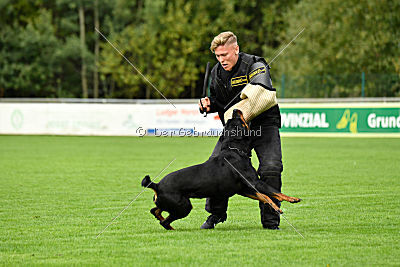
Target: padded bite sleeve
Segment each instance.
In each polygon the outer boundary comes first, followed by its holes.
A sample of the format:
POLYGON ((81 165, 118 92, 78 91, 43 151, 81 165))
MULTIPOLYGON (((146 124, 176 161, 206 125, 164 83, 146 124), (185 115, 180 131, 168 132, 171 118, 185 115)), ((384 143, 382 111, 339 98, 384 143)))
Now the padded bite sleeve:
POLYGON ((232 118, 232 113, 234 109, 238 109, 242 111, 245 120, 248 122, 263 112, 269 109, 277 104, 276 91, 271 91, 266 89, 260 85, 254 85, 250 83, 246 85, 242 92, 240 96, 242 100, 228 109, 224 114, 224 118, 225 122, 232 118))

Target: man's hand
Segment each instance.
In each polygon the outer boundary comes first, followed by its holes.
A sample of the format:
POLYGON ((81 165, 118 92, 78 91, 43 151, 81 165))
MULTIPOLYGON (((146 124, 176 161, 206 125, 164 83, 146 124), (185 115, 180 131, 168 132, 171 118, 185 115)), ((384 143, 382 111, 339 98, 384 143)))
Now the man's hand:
POLYGON ((201 98, 198 105, 199 105, 199 107, 200 111, 206 112, 204 111, 209 112, 210 110, 210 103, 211 103, 209 98, 207 97, 203 98, 201 98), (201 100, 201 104, 200 102, 201 100), (204 109, 202 108, 204 107, 204 109), (202 106, 203 104, 203 107, 202 106))

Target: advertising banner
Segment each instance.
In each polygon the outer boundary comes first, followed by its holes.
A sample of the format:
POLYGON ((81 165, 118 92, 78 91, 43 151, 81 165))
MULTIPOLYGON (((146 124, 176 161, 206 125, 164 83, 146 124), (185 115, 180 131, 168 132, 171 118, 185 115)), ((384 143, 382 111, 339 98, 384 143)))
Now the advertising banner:
MULTIPOLYGON (((222 125, 217 114, 210 114, 206 117, 199 113, 197 104, 175 104, 176 108, 169 104, 111 104, 89 103, 0 103, 0 134, 38 134, 61 135, 94 135, 139 136, 147 135, 160 136, 218 136, 222 131, 222 125)), ((282 121, 281 133, 289 135, 333 135, 344 136, 373 135, 400 136, 400 103, 362 103, 330 104, 280 104, 282 121)))
POLYGON ((67 135, 113 135, 132 136, 155 135, 159 136, 174 135, 218 135, 222 128, 219 118, 214 114, 209 114, 206 118, 200 113, 196 104, 177 104, 175 108, 169 104, 112 104, 50 103, 0 103, 0 134, 34 134, 67 135))
POLYGON ((281 108, 282 124, 282 132, 301 132, 332 133, 400 133, 400 108, 386 107, 375 107, 355 108, 349 107, 303 108, 304 107, 292 108, 281 108))

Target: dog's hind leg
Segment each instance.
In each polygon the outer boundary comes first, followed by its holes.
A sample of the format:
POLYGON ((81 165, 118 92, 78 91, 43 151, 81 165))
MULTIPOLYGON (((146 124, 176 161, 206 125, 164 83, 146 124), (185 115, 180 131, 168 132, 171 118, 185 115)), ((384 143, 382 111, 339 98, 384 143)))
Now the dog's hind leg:
POLYGON ((168 220, 165 224, 166 218, 163 217, 161 213, 162 213, 162 210, 160 208, 156 207, 155 207, 150 210, 151 214, 153 214, 157 220, 159 220, 161 225, 168 230, 174 230, 174 228, 168 224, 168 220))
POLYGON ((165 229, 170 230, 175 230, 170 224, 178 218, 173 217, 175 216, 169 215, 166 219, 160 222, 160 223, 165 229))
POLYGON ((159 212, 156 207, 152 213, 156 218, 160 220, 160 224, 167 230, 174 230, 170 225, 173 221, 186 217, 190 212, 192 208, 189 198, 180 194, 164 194, 159 195, 156 204, 159 210, 159 212), (169 215, 165 220, 161 215, 161 211, 165 211, 169 213, 169 215))
POLYGON ((172 209, 168 209, 169 215, 164 221, 160 222, 160 223, 165 229, 169 230, 173 230, 173 229, 170 224, 174 221, 186 217, 190 212, 192 208, 191 202, 190 202, 189 198, 188 198, 184 196, 180 196, 176 195, 176 196, 170 198, 170 200, 175 200, 174 205, 172 209))
POLYGON ((151 209, 150 212, 150 213, 154 215, 156 219, 158 219, 160 221, 166 220, 165 219, 162 215, 161 216, 162 210, 157 207, 155 207, 151 209))

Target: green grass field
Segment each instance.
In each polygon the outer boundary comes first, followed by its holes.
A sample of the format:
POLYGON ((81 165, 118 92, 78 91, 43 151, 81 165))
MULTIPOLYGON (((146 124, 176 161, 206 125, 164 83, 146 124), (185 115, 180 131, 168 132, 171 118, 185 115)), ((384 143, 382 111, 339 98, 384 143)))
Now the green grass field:
POLYGON ((96 235, 142 190, 140 183, 145 174, 150 174, 153 179, 172 159, 177 158, 164 174, 206 160, 216 142, 216 138, 97 137, 10 136, 0 136, 0 223, 0 265, 122 265, 163 266, 167 265, 218 266, 240 265, 255 266, 327 266, 400 265, 400 140, 385 138, 282 138, 284 163, 283 182, 283 193, 303 198, 303 202, 296 204, 283 203, 284 216, 305 236, 304 240, 282 219, 280 231, 263 230, 261 226, 257 202, 238 196, 230 198, 228 220, 213 230, 199 230, 200 226, 208 215, 204 208, 205 199, 193 200, 193 210, 188 217, 173 223, 177 231, 165 231, 148 211, 153 207, 151 190, 147 190, 96 240, 96 235))

